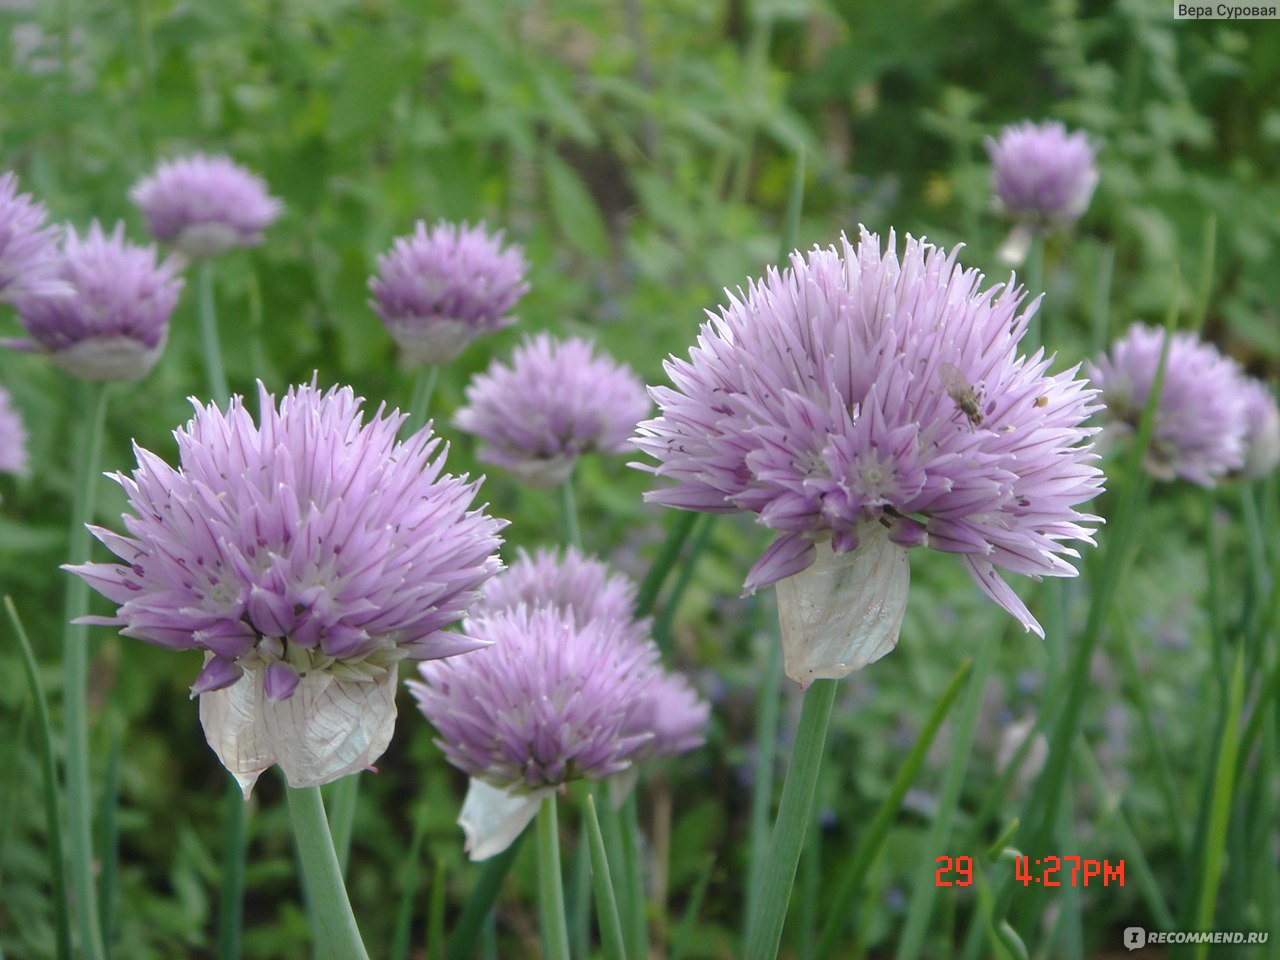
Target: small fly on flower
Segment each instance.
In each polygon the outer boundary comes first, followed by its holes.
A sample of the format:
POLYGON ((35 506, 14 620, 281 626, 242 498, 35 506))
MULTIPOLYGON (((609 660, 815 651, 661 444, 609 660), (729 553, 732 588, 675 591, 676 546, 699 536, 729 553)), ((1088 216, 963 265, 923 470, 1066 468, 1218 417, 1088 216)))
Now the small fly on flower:
POLYGON ((964 375, 955 365, 949 362, 942 362, 939 367, 939 376, 948 394, 959 410, 965 414, 973 428, 983 424, 984 417, 979 405, 977 392, 964 375))
POLYGON ((1033 405, 1037 408, 1043 408, 1047 406, 1049 401, 1048 394, 1039 396, 1035 401, 1033 405))

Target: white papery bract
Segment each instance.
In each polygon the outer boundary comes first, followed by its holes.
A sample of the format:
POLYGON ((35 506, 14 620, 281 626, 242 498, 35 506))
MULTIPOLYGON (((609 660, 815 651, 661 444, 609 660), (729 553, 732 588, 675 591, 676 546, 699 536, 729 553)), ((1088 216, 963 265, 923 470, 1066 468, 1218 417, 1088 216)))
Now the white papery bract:
POLYGON ((26 474, 28 462, 27 447, 27 433, 21 415, 14 405, 8 391, 0 386, 0 472, 15 474, 26 474))

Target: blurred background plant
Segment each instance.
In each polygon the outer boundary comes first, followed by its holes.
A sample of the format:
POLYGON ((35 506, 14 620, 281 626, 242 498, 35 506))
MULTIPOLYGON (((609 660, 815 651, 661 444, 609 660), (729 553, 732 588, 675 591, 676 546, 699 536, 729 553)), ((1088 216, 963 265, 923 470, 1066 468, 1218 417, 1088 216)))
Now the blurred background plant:
MULTIPOLYGON (((419 219, 485 221, 525 247, 531 270, 518 321, 442 369, 431 403, 455 472, 481 473, 473 442, 448 423, 470 377, 533 331, 588 335, 657 384, 666 354, 687 350, 706 309, 775 260, 795 158, 805 157, 805 196, 796 245, 826 244, 860 224, 967 246, 961 261, 1003 278, 996 252, 1007 228, 993 208, 984 138, 1021 119, 1059 119, 1098 145, 1099 189, 1075 229, 1045 239, 1041 337, 1067 367, 1095 354, 1136 319, 1158 324, 1169 308, 1264 380, 1280 375, 1280 149, 1280 30, 1261 22, 1173 22, 1167 4, 922 0, 897 5, 795 0, 401 3, 384 0, 228 0, 222 3, 11 0, 0 7, 0 163, 61 222, 124 221, 135 243, 147 235, 127 190, 159 160, 195 150, 225 153, 261 174, 286 210, 261 247, 224 256, 216 277, 223 349, 232 391, 302 382, 349 383, 372 401, 407 407, 412 384, 368 299, 377 256, 419 219)), ((1092 750, 1074 765, 1057 848, 1021 852, 1147 861, 1150 885, 1127 873, 1124 888, 1019 892, 1008 919, 1036 956, 1090 956, 1119 944, 1119 930, 1180 909, 1186 877, 1203 875, 1205 818, 1230 701, 1233 651, 1249 649, 1245 746, 1224 841, 1228 861, 1215 927, 1276 930, 1277 505, 1274 476, 1250 493, 1159 485, 1144 504, 1122 591, 1095 651, 1078 723, 1092 750)), ((934 704, 978 638, 1004 632, 945 848, 930 848, 954 730, 945 725, 856 900, 856 937, 842 935, 835 956, 888 955, 920 899, 912 880, 940 854, 983 856, 1024 802, 1025 777, 998 778, 998 755, 1014 724, 1036 716, 1083 628, 1095 577, 1022 593, 1058 625, 1045 643, 1012 633, 956 565, 913 554, 914 594, 898 651, 840 688, 818 801, 822 814, 802 869, 783 953, 810 959, 836 884, 934 704)), ((695 577, 659 598, 658 640, 714 702, 711 742, 642 782, 655 942, 687 958, 736 955, 759 758, 785 760, 796 711, 789 689, 774 741, 758 742, 757 699, 775 639, 771 597, 738 600, 745 565, 767 538, 738 518, 708 526, 695 577)), ((213 956, 224 774, 206 747, 185 689, 199 662, 178 670, 168 653, 95 629, 90 690, 103 901, 116 957, 213 956)), ((3 352, 0 377, 29 428, 29 475, 0 478, 0 592, 17 598, 57 711, 59 614, 77 410, 61 373, 36 358, 3 352)), ((376 776, 365 777, 352 837, 348 888, 373 950, 391 938, 414 824, 424 823, 428 853, 417 876, 443 878, 446 930, 476 880, 453 821, 465 784, 407 712, 376 776)), ((11 957, 53 956, 54 938, 34 717, 15 646, 0 643, 0 951, 11 957)), ((172 431, 205 389, 195 301, 188 292, 179 303, 166 356, 146 381, 113 393, 103 467, 127 468, 131 438, 173 461, 172 431)), ((250 809, 244 956, 309 956, 280 783, 265 777, 250 809)), ((640 577, 673 518, 641 503, 650 478, 611 456, 582 461, 576 475, 585 546, 640 577)), ((492 468, 483 491, 494 515, 512 518, 507 551, 558 541, 557 501, 492 468)), ((922 951, 949 957, 993 915, 974 887, 939 891, 922 951)), ((499 908, 497 955, 532 955, 538 941, 525 850, 499 908)), ((124 499, 103 481, 97 521, 114 527, 124 499)), ((567 851, 571 931, 587 890, 567 851)), ((424 948, 429 891, 421 881, 411 942, 424 948)))

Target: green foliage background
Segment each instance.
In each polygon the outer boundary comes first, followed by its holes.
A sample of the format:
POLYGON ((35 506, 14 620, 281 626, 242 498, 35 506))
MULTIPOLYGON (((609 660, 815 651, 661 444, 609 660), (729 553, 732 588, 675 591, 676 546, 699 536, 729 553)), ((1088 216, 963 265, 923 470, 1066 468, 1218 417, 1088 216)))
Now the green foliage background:
MULTIPOLYGON (((1206 311, 1205 333, 1263 377, 1280 372, 1280 177, 1280 30, 1266 22, 1173 22, 1167 2, 913 0, 897 5, 795 0, 480 2, 61 0, 1 9, 0 161, 62 221, 124 220, 135 241, 146 237, 126 190, 161 158, 196 149, 225 152, 264 175, 288 209, 262 247, 218 262, 217 292, 231 386, 350 383, 373 404, 406 405, 411 385, 366 298, 375 257, 418 219, 484 219, 527 247, 532 283, 518 326, 474 347, 443 373, 433 404, 455 471, 481 472, 470 442, 448 424, 469 377, 533 330, 588 334, 658 384, 665 355, 686 351, 706 310, 774 262, 789 180, 799 155, 807 171, 798 245, 826 244, 860 224, 968 246, 962 260, 1003 279, 993 254, 1006 228, 992 210, 983 138, 1022 118, 1059 118, 1100 144, 1101 187, 1078 231, 1050 239, 1042 282, 1047 340, 1073 366, 1136 318, 1156 323, 1173 302, 1186 317, 1206 311), (1203 284, 1209 236, 1217 255, 1203 284)), ((185 694, 199 661, 96 631, 93 643, 94 744, 100 778, 119 760, 117 957, 211 957, 224 782, 185 694)), ((743 520, 719 522, 666 633, 673 661, 690 670, 716 704, 711 743, 645 778, 643 806, 670 900, 654 909, 659 933, 674 928, 706 863, 715 863, 686 956, 732 957, 740 927, 755 700, 774 618, 767 604, 737 600, 749 559, 767 542, 759 529, 743 520)), ((1120 603, 1188 821, 1198 808, 1226 657, 1215 616, 1238 609, 1252 582, 1236 500, 1170 487, 1153 497, 1120 603), (1205 556, 1218 561, 1211 597, 1205 556)), ((846 860, 932 703, 976 638, 1008 625, 946 556, 913 556, 915 587, 900 650, 842 688, 821 789, 823 865, 846 860)), ((57 702, 63 549, 69 509, 75 390, 41 358, 4 353, 0 373, 31 427, 31 476, 0 480, 0 590, 19 601, 57 702)), ((918 866, 943 853, 978 855, 1006 824, 1017 795, 982 814, 1003 731, 1036 709, 1038 692, 1065 660, 1069 635, 1038 641, 1008 632, 986 700, 951 850, 922 849, 946 754, 945 733, 875 869, 847 955, 892 948, 918 866)), ((443 862, 451 917, 475 880, 454 821, 464 781, 441 761, 427 726, 406 701, 391 750, 363 785, 349 880, 358 918, 374 951, 389 938, 412 822, 426 811, 430 862, 443 862)), ((53 955, 33 722, 16 652, 0 643, 0 951, 15 958, 53 955)), ((1169 901, 1177 903, 1184 869, 1134 711, 1134 685, 1104 642, 1082 724, 1169 901)), ((192 290, 184 292, 165 360, 145 381, 113 393, 105 465, 128 470, 131 439, 171 460, 170 433, 205 390, 192 290)), ((244 955, 265 958, 309 955, 280 785, 266 777, 253 800, 244 955)), ((639 575, 671 518, 641 503, 650 479, 617 459, 584 461, 578 475, 587 546, 639 575)), ((1222 926, 1259 929, 1274 915, 1276 824, 1242 820, 1223 896, 1222 926)), ((510 546, 556 542, 555 502, 490 469, 484 492, 496 514, 511 518, 510 546)), ((1083 893, 1083 949, 1115 947, 1120 927, 1151 919, 1133 886, 1083 893)), ((1082 787, 1072 799, 1080 854, 1121 859, 1125 849, 1105 803, 1082 787)), ((500 917, 502 955, 532 955, 537 943, 526 871, 519 864, 500 917)), ((945 897, 929 948, 941 958, 972 921, 972 892, 945 897)), ((1023 937, 1050 956, 1070 948, 1041 918, 1053 896, 1042 890, 1023 937)), ((1088 577, 1062 592, 1068 623, 1082 623, 1088 577)), ((124 500, 103 480, 98 522, 115 526, 124 500)), ((818 913, 830 888, 802 871, 818 913)), ((423 943, 424 893, 414 939, 423 943)))

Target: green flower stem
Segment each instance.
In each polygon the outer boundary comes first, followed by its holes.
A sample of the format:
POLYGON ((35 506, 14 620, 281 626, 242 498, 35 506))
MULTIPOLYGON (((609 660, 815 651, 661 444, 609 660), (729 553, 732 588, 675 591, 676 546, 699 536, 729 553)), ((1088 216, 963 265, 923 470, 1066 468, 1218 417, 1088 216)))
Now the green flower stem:
POLYGON ((805 693, 798 728, 766 861, 761 891, 751 918, 746 947, 746 960, 774 960, 777 956, 800 854, 807 832, 833 704, 837 688, 837 680, 816 680, 805 693))
POLYGON ((30 642, 11 597, 5 595, 4 606, 18 639, 19 647, 34 706, 41 750, 41 764, 50 850, 49 855, 50 877, 52 886, 57 952, 58 960, 71 960, 72 950, 70 915, 64 872, 64 857, 59 810, 57 773, 53 747, 53 732, 46 698, 39 677, 37 665, 30 642))
POLYGON ((245 880, 246 820, 246 803, 241 787, 234 777, 228 775, 223 830, 223 857, 217 940, 217 957, 221 960, 237 960, 241 956, 243 917, 243 897, 245 880))
POLYGON ((552 793, 543 800, 537 816, 538 896, 539 915, 546 960, 569 960, 568 935, 565 916, 557 821, 556 796, 552 793))
POLYGON ((198 309, 205 363, 211 397, 215 404, 225 409, 229 402, 230 394, 226 376, 218 330, 214 293, 213 264, 209 259, 202 259, 196 266, 198 309))
POLYGON ((671 626, 681 598, 692 580, 698 561, 708 544, 718 518, 715 514, 699 515, 697 526, 697 534, 672 588, 670 596, 656 620, 654 628, 654 637, 660 648, 668 652, 671 645, 671 626))
MULTIPOLYGON (((1045 239, 1043 234, 1036 230, 1032 237, 1026 264, 1025 283, 1029 297, 1034 298, 1044 293, 1045 239)), ((1021 348, 1029 354, 1044 343, 1047 331, 1044 315, 1044 299, 1039 308, 1029 322, 1026 338, 1021 348)))
POLYGON ((362 941, 342 878, 319 788, 313 787, 297 788, 286 786, 286 793, 306 892, 309 900, 315 955, 322 960, 368 960, 368 954, 362 941))
MULTIPOLYGON (((69 575, 66 590, 64 646, 64 710, 68 819, 67 839, 81 956, 87 960, 100 960, 104 957, 93 864, 94 858, 87 705, 88 655, 88 627, 70 622, 89 613, 89 586, 81 577, 69 575)), ((83 415, 78 447, 79 467, 69 537, 71 565, 86 563, 90 556, 90 535, 85 525, 93 518, 109 390, 106 384, 83 383, 81 393, 83 415)))
POLYGON ((573 478, 571 473, 558 488, 563 527, 563 531, 566 544, 581 549, 582 545, 581 533, 573 484, 573 478))
POLYGON ((408 418, 401 430, 403 436, 410 436, 425 426, 430 405, 439 374, 439 367, 433 365, 419 367, 412 391, 408 418))

